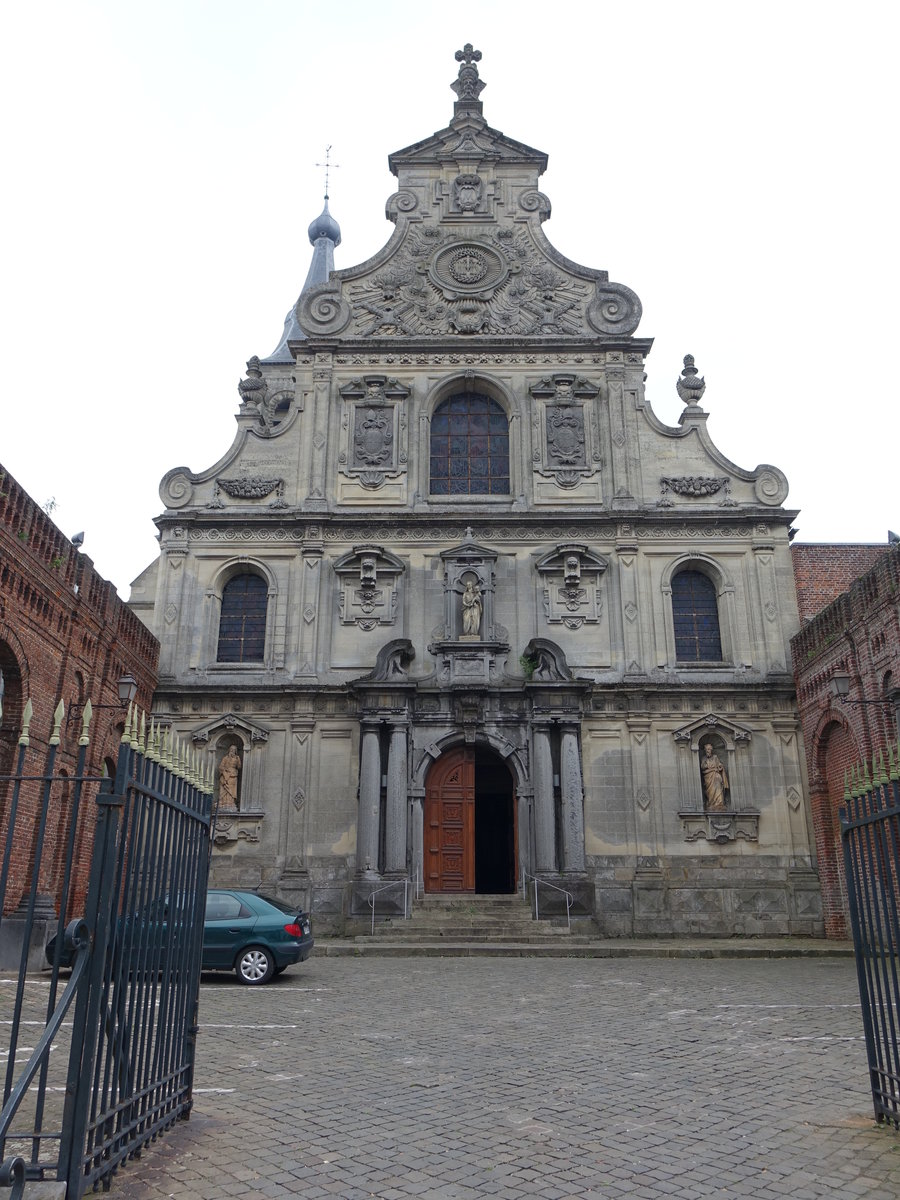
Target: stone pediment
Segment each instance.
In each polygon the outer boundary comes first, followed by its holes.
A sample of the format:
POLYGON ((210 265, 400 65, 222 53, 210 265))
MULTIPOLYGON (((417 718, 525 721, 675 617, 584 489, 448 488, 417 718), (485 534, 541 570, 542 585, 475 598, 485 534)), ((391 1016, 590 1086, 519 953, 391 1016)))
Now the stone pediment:
POLYGON ((624 285, 609 282, 607 272, 577 266, 557 252, 540 231, 540 218, 549 212, 549 201, 534 189, 518 195, 521 220, 476 224, 417 222, 409 218, 421 202, 413 192, 400 192, 396 204, 408 214, 397 234, 379 255, 360 267, 334 273, 328 283, 304 293, 297 304, 296 315, 301 328, 309 337, 372 338, 433 338, 478 335, 511 339, 561 337, 630 336, 638 326, 642 309, 637 295, 624 285))
POLYGON ((548 158, 545 153, 510 137, 474 117, 462 120, 390 155, 388 160, 391 171, 398 175, 403 168, 426 165, 439 166, 454 163, 491 162, 501 161, 519 164, 527 163, 536 169, 539 175, 546 170, 548 158))
POLYGON ((728 748, 733 750, 736 744, 750 742, 752 735, 751 730, 729 719, 713 713, 709 713, 697 718, 673 731, 672 735, 675 741, 686 744, 696 751, 702 743, 703 738, 713 734, 719 734, 728 748))
POLYGON ((234 732, 242 736, 246 743, 265 743, 269 737, 269 730, 261 724, 247 719, 243 716, 228 712, 216 716, 191 730, 190 737, 194 743, 207 743, 214 734, 219 733, 234 732))

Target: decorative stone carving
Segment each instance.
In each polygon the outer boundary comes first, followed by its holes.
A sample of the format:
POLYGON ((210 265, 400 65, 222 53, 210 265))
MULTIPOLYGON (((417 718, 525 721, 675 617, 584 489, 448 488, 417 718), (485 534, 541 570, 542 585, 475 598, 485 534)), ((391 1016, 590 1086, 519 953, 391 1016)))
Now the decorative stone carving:
POLYGON ((259 842, 261 823, 265 814, 261 811, 249 812, 234 812, 217 815, 213 830, 213 840, 215 845, 220 848, 237 841, 241 840, 252 843, 259 842))
POLYGON ((704 378, 696 379, 698 371, 694 364, 694 357, 689 354, 684 357, 684 364, 681 377, 676 381, 676 389, 680 398, 688 407, 695 408, 699 406, 699 402, 705 391, 706 386, 704 378))
POLYGON ((454 181, 452 187, 452 198, 455 211, 463 213, 474 212, 478 210, 482 203, 484 190, 484 181, 476 174, 460 174, 454 181))
POLYGON ((661 498, 658 502, 658 507, 671 507, 673 503, 669 493, 692 498, 703 498, 714 495, 720 491, 724 492, 724 505, 733 506, 736 502, 731 498, 729 477, 686 476, 684 477, 661 477, 660 482, 661 498))
POLYGON ((702 839, 719 844, 723 844, 740 839, 757 843, 759 834, 759 812, 751 809, 720 812, 685 810, 679 812, 685 840, 690 842, 702 839))
POLYGON ((356 410, 355 417, 354 444, 354 465, 369 467, 381 465, 392 460, 393 454, 393 417, 382 409, 369 408, 356 410))
POLYGON ((404 562, 380 546, 362 545, 354 548, 335 562, 334 570, 340 582, 339 604, 342 624, 355 624, 363 631, 370 631, 378 625, 393 625, 399 604, 399 580, 405 569, 404 562))
POLYGON ((263 499, 274 491, 276 494, 276 501, 282 501, 281 505, 276 503, 270 507, 283 507, 284 480, 280 478, 266 478, 258 476, 230 479, 216 477, 214 489, 214 496, 217 500, 222 490, 233 499, 263 499))
POLYGON ((553 642, 543 638, 534 638, 529 641, 522 657, 523 662, 531 666, 530 680, 536 683, 572 681, 574 677, 566 661, 565 655, 561 648, 553 642))
POLYGON ((238 388, 243 410, 249 407, 256 407, 261 413, 268 389, 268 385, 262 374, 259 357, 254 355, 247 362, 247 378, 239 381, 238 388))
POLYGON ((585 545, 577 543, 564 543, 537 561, 536 568, 543 583, 543 605, 548 624, 563 624, 570 629, 578 629, 585 623, 596 624, 602 619, 603 611, 600 585, 601 577, 607 568, 607 560, 589 551, 585 545))
POLYGON ((473 49, 472 43, 466 43, 463 49, 455 52, 455 58, 460 64, 457 80, 451 83, 451 87, 461 101, 471 100, 476 101, 486 85, 479 78, 478 68, 475 64, 481 60, 482 56, 481 51, 473 49))
POLYGON ((570 488, 595 473, 599 464, 599 448, 589 433, 594 426, 593 403, 600 389, 586 380, 572 375, 558 374, 542 380, 530 389, 535 399, 535 442, 533 458, 541 474, 553 478, 560 487, 570 488))
POLYGON ((382 375, 368 375, 355 380, 340 389, 346 407, 342 415, 342 433, 339 460, 341 473, 356 479, 363 487, 373 490, 380 488, 388 478, 396 478, 405 472, 408 455, 406 445, 407 423, 403 404, 410 390, 395 380, 382 375))
MULTIPOLYGON (((350 289, 354 333, 363 336, 425 336, 451 332, 519 336, 534 334, 577 335, 594 329, 585 316, 591 293, 587 283, 567 275, 541 255, 525 230, 504 228, 462 239, 433 225, 412 228, 392 259, 382 269, 350 289)), ((617 326, 615 332, 629 332, 617 326)))

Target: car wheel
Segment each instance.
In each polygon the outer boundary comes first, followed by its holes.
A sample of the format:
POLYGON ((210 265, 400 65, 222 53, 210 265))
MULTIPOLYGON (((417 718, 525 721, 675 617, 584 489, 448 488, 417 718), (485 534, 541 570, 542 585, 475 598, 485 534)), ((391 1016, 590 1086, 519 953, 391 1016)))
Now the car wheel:
POLYGON ((244 985, 261 985, 267 983, 272 977, 275 971, 275 965, 271 952, 259 946, 251 946, 242 951, 237 960, 236 969, 238 980, 244 985))

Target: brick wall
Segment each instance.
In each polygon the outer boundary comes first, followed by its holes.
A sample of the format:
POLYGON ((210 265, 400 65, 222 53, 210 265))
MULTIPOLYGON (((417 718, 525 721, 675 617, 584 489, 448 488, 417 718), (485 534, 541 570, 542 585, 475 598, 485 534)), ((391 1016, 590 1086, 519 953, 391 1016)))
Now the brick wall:
POLYGON ((878 551, 867 567, 806 622, 790 643, 810 781, 811 806, 825 913, 826 936, 848 936, 848 927, 838 815, 843 795, 845 771, 897 740, 900 709, 900 548, 833 546, 794 546, 795 570, 799 561, 804 574, 797 584, 799 596, 804 586, 808 603, 827 594, 854 564, 866 563, 871 552, 878 551), (837 674, 849 675, 850 687, 846 700, 835 697, 830 684, 837 674), (829 575, 829 550, 832 569, 829 575))
MULTIPOLYGON (((30 698, 34 710, 24 768, 26 774, 40 774, 44 768, 55 708, 61 699, 67 711, 81 712, 84 701, 111 706, 94 711, 87 762, 88 773, 99 777, 106 763, 115 763, 125 714, 118 706, 117 679, 129 672, 138 683, 136 702, 149 712, 157 671, 159 643, 119 598, 113 585, 96 572, 90 559, 78 551, 20 485, 0 465, 0 666, 4 680, 3 713, 0 722, 0 775, 9 774, 16 759, 24 705, 30 698)), ((36 844, 40 789, 33 784, 22 787, 4 911, 15 909, 28 882, 36 844)), ((53 890, 61 871, 72 785, 54 786, 43 845, 41 890, 53 890)), ((75 773, 80 720, 62 724, 54 771, 71 777, 75 773)), ((77 900, 83 898, 93 797, 82 808, 83 819, 77 832, 77 900)), ((11 784, 0 780, 0 801, 3 807, 0 847, 5 846, 11 784)))
POLYGON ((814 616, 850 587, 855 580, 868 571, 888 548, 883 544, 803 544, 793 543, 791 547, 800 618, 803 622, 814 616))

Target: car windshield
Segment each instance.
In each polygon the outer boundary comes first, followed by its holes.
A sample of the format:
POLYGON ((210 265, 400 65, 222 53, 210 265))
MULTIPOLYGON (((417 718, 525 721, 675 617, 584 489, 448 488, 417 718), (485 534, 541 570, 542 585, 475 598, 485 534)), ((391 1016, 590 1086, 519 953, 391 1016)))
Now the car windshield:
POLYGON ((290 915, 295 915, 298 911, 297 906, 288 904, 278 899, 265 895, 259 895, 259 898, 284 913, 290 915))

